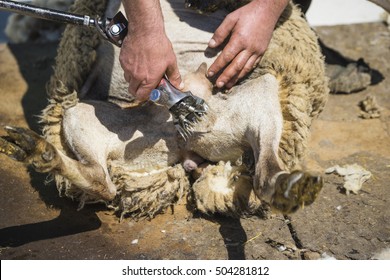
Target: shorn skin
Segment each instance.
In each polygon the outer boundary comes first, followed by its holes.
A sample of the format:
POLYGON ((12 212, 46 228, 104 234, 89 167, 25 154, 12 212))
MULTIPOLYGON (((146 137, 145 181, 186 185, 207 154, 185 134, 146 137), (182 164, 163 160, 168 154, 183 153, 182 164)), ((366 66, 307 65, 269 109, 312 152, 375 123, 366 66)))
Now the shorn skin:
MULTIPOLYGON (((17 160, 31 165, 39 172, 49 172, 54 175, 59 189, 67 195, 79 200, 81 208, 85 202, 103 201, 118 210, 122 216, 153 216, 187 194, 200 212, 236 215, 256 213, 264 202, 282 213, 291 213, 303 206, 313 203, 322 187, 322 178, 296 168, 304 152, 311 122, 322 110, 328 94, 323 61, 316 38, 296 7, 289 5, 281 16, 268 49, 257 68, 225 94, 214 88, 205 75, 207 67, 203 62, 210 64, 217 53, 205 49, 214 25, 223 18, 220 13, 208 17, 182 8, 182 1, 161 1, 167 32, 173 36, 171 40, 178 57, 179 67, 184 74, 185 88, 205 99, 210 108, 207 117, 197 124, 192 137, 185 142, 177 135, 168 109, 149 103, 141 105, 131 103, 131 97, 122 95, 126 84, 118 63, 118 49, 101 41, 93 31, 70 26, 66 29, 58 51, 55 72, 49 84, 49 104, 42 114, 43 137, 27 129, 7 126, 8 136, 0 138, 0 151, 17 160), (194 182, 190 185, 189 172, 193 173, 194 182), (73 61, 79 61, 75 68, 73 61)), ((100 1, 77 1, 73 9, 81 14, 103 11, 106 5, 100 1)), ((112 0, 108 9, 113 9, 115 5, 112 0)))

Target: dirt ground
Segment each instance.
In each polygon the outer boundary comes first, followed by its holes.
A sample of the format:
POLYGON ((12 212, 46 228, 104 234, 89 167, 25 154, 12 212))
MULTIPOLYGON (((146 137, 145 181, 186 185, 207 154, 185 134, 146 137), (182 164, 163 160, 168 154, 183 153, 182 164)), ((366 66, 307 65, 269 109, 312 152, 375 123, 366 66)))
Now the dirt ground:
MULTIPOLYGON (((375 78, 375 84, 363 91, 347 95, 332 95, 322 115, 313 123, 311 141, 304 164, 307 168, 322 173, 330 166, 357 163, 372 172, 372 177, 365 183, 360 193, 347 195, 342 187, 344 180, 336 175, 324 175, 325 186, 315 203, 290 216, 274 214, 263 217, 236 219, 220 217, 209 217, 188 213, 183 203, 151 220, 134 221, 129 219, 119 222, 118 217, 101 205, 87 205, 82 211, 77 211, 77 203, 59 196, 52 182, 47 182, 46 176, 32 171, 0 154, 0 259, 315 259, 326 256, 332 256, 338 259, 372 259, 376 253, 390 247, 390 186, 390 39, 390 30, 382 23, 353 25, 316 28, 325 43, 348 57, 356 60, 362 58, 374 69, 382 74, 375 78), (381 109, 381 118, 361 119, 359 103, 368 96, 374 96, 381 109)), ((8 125, 27 126, 39 132, 38 114, 46 105, 45 84, 51 73, 57 44, 0 45, 0 126, 8 125)), ((0 135, 5 133, 1 128, 0 135)))

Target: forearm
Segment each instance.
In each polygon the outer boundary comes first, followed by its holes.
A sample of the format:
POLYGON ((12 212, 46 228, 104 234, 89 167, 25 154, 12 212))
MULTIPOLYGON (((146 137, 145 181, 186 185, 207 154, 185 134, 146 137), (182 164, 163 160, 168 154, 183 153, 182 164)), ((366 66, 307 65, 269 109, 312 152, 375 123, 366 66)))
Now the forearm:
POLYGON ((127 36, 124 38, 120 53, 119 59, 124 72, 124 76, 129 85, 129 92, 135 96, 138 100, 145 100, 149 97, 150 91, 157 86, 165 74, 173 85, 178 88, 182 88, 181 81, 181 77, 177 65, 176 57, 171 43, 165 32, 164 22, 159 0, 122 0, 129 23, 127 36))
POLYGON ((135 34, 139 32, 165 32, 164 30, 163 17, 161 9, 159 0, 122 0, 123 5, 128 19, 129 24, 128 29, 130 34, 135 34))

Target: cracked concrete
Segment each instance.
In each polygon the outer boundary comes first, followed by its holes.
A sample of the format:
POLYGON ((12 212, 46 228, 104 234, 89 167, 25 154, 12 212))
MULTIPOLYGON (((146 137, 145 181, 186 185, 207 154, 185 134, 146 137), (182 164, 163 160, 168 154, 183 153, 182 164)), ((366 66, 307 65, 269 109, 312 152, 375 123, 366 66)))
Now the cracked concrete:
MULTIPOLYGON (((382 250, 390 247, 390 212, 389 208, 390 190, 388 183, 390 179, 390 74, 390 31, 384 24, 376 23, 317 28, 321 38, 328 45, 354 60, 362 58, 384 76, 383 80, 361 92, 348 95, 332 95, 322 115, 312 125, 312 135, 306 158, 303 164, 306 168, 323 173, 325 169, 336 164, 358 163, 373 173, 373 177, 365 183, 359 194, 346 195, 341 188, 342 178, 332 174, 324 176, 325 186, 316 203, 290 216, 269 213, 266 218, 258 217, 239 219, 193 215, 188 212, 183 202, 152 220, 133 221, 128 219, 120 223, 118 217, 101 205, 87 205, 82 211, 76 211, 77 204, 65 198, 60 198, 52 183, 45 184, 46 176, 31 171, 0 154, 0 259, 316 259, 325 254, 340 259, 369 259, 382 250), (360 110, 358 103, 370 95, 374 95, 381 110, 381 118, 364 120, 359 118, 360 110)), ((38 132, 37 115, 46 105, 44 86, 50 75, 55 53, 56 44, 4 45, 0 46, 0 125, 28 126, 38 132)))

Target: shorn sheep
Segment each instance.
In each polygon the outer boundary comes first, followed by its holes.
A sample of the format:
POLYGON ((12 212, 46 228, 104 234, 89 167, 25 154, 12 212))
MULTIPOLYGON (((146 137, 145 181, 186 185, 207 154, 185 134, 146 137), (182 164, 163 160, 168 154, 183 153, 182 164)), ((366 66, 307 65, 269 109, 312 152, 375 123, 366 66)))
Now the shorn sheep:
MULTIPOLYGON (((48 85, 48 104, 41 116, 43 138, 29 129, 6 126, 8 135, 0 138, 0 151, 11 157, 33 167, 37 172, 49 172, 54 176, 58 189, 66 195, 80 201, 80 208, 86 203, 103 202, 118 211, 122 217, 152 217, 185 196, 202 213, 220 213, 233 216, 258 213, 265 204, 283 213, 291 213, 314 201, 322 187, 322 178, 299 169, 299 161, 304 154, 312 120, 321 112, 328 96, 327 80, 324 71, 324 62, 315 35, 296 6, 290 3, 280 18, 268 49, 256 69, 227 92, 220 92, 205 78, 206 64, 210 64, 218 53, 207 50, 207 42, 227 12, 220 10, 211 14, 203 14, 184 7, 184 0, 163 0, 161 4, 164 15, 166 28, 174 47, 187 90, 205 99, 210 108, 207 116, 195 126, 193 136, 185 142, 178 136, 169 113, 165 108, 149 103, 138 105, 127 93, 127 87, 117 58, 119 49, 102 40, 94 29, 67 26, 59 46, 54 73, 48 85)), ((119 7, 119 1, 79 1, 72 6, 71 11, 82 14, 112 15, 119 7)))

